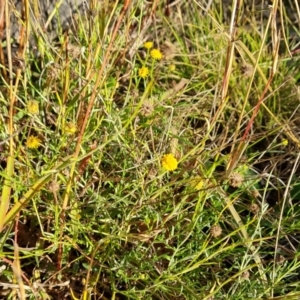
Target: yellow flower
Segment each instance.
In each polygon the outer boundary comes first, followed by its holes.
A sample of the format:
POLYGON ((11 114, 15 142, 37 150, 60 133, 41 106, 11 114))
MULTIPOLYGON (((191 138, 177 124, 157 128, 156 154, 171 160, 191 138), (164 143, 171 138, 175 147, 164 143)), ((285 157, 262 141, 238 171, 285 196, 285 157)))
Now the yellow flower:
POLYGON ((33 114, 38 114, 39 112, 39 106, 37 101, 30 100, 27 104, 27 110, 29 113, 35 115, 33 114))
POLYGON ((148 49, 148 50, 152 48, 153 46, 153 42, 152 41, 148 41, 144 43, 144 48, 148 49))
POLYGON ((203 180, 199 179, 198 180, 197 182, 195 179, 195 183, 194 188, 198 191, 202 189, 204 184, 203 180))
POLYGON ((175 71, 176 67, 174 64, 170 64, 168 68, 170 69, 168 70, 172 72, 175 71))
POLYGON ((280 143, 284 146, 287 146, 289 142, 287 139, 285 139, 280 143))
POLYGON ((177 159, 175 158, 173 154, 165 154, 162 158, 162 166, 165 170, 170 171, 175 171, 173 170, 177 169, 178 163, 177 159))
POLYGON ((41 140, 37 137, 32 135, 29 137, 28 138, 26 142, 26 145, 27 147, 32 149, 37 148, 40 146, 41 142, 41 140))
POLYGON ((149 69, 146 67, 141 67, 138 72, 139 76, 142 78, 143 78, 147 77, 149 73, 149 69))
POLYGON ((65 124, 64 131, 67 135, 73 135, 76 131, 77 129, 75 124, 71 122, 69 122, 65 124))
POLYGON ((151 50, 150 54, 153 59, 157 60, 161 60, 162 58, 162 54, 160 50, 158 49, 155 49, 151 50))

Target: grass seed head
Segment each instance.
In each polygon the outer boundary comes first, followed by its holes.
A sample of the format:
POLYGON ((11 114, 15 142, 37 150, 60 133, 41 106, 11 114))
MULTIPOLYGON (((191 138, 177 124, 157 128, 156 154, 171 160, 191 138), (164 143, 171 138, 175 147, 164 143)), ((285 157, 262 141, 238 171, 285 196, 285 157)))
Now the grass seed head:
POLYGON ((59 191, 60 187, 59 183, 56 181, 54 180, 50 182, 48 186, 49 191, 53 193, 55 193, 59 191))
POLYGON ((252 213, 257 214, 259 213, 260 209, 258 205, 254 203, 252 203, 249 208, 249 209, 252 213))
POLYGON ((254 69, 252 65, 248 64, 245 64, 241 66, 241 71, 244 76, 248 78, 251 77, 254 71, 254 69))
POLYGON ((283 264, 285 261, 286 260, 284 256, 282 255, 278 255, 276 258, 276 263, 279 265, 283 265, 283 264))
POLYGON ((241 278, 244 280, 248 280, 250 276, 250 274, 248 270, 246 271, 245 271, 241 274, 241 278))
POLYGON ((61 72, 61 66, 57 63, 53 63, 55 64, 50 65, 47 70, 47 76, 49 80, 56 80, 59 76, 61 72))
POLYGON ((234 172, 236 173, 232 173, 229 178, 229 182, 230 186, 236 188, 236 187, 240 187, 242 183, 244 178, 243 177, 240 173, 234 172))
POLYGON ((218 225, 214 225, 210 228, 210 232, 213 238, 215 238, 219 237, 222 233, 222 228, 218 225))
POLYGON ((258 198, 260 195, 259 191, 256 189, 255 189, 251 191, 251 195, 255 198, 258 198))
POLYGON ((25 68, 25 62, 23 58, 16 56, 15 55, 12 59, 12 64, 15 69, 17 69, 24 70, 25 68))
POLYGON ((82 48, 80 46, 72 44, 68 44, 67 47, 68 54, 70 54, 73 58, 77 58, 81 55, 82 51, 82 48))
POLYGON ((150 116, 154 111, 154 106, 152 102, 148 101, 144 102, 141 108, 141 114, 146 117, 150 116))

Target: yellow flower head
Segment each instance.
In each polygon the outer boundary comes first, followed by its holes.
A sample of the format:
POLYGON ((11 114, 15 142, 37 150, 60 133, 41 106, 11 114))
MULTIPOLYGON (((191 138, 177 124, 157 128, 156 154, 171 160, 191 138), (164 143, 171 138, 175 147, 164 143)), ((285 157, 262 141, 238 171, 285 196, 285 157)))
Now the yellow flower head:
POLYGON ((170 69, 168 70, 172 72, 175 71, 176 67, 174 64, 170 64, 168 68, 170 69))
POLYGON ((149 69, 146 67, 141 67, 138 72, 139 76, 142 78, 143 78, 147 77, 149 73, 149 69))
POLYGON ((195 190, 199 191, 200 190, 203 188, 204 182, 201 178, 194 178, 192 182, 192 184, 195 190))
POLYGON ((34 115, 39 113, 39 106, 37 101, 30 100, 27 104, 27 110, 29 113, 34 115))
POLYGON ((170 171, 175 171, 173 170, 177 169, 178 163, 177 159, 175 158, 173 154, 165 154, 162 158, 162 166, 165 170, 170 171))
POLYGON ((156 60, 161 60, 162 58, 162 54, 160 50, 158 49, 152 49, 150 53, 151 57, 156 60))
POLYGON ((153 42, 152 41, 148 41, 144 43, 144 48, 148 49, 148 50, 152 48, 153 46, 153 42))
POLYGON ((77 129, 75 124, 71 122, 69 122, 65 124, 64 130, 67 135, 73 135, 76 131, 77 129))
POLYGON ((39 147, 41 143, 41 140, 37 137, 32 135, 29 137, 28 138, 26 142, 26 146, 29 148, 34 149, 39 147))

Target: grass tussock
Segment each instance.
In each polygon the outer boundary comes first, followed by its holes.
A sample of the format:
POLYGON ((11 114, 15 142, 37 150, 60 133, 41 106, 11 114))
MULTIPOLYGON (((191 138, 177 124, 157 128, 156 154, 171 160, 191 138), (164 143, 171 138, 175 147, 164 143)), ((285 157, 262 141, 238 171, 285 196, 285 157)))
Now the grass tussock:
POLYGON ((277 299, 296 299, 300 296, 299 283, 299 172, 299 48, 300 34, 295 22, 300 20, 299 5, 297 0, 284 3, 275 0, 269 7, 250 1, 232 1, 231 6, 201 1, 152 1, 133 0, 111 4, 105 3, 94 8, 92 14, 73 17, 76 29, 62 34, 54 41, 49 41, 46 34, 38 42, 38 59, 29 49, 19 58, 26 68, 12 60, 11 70, 3 71, 0 97, 1 165, 0 246, 0 299, 277 299))

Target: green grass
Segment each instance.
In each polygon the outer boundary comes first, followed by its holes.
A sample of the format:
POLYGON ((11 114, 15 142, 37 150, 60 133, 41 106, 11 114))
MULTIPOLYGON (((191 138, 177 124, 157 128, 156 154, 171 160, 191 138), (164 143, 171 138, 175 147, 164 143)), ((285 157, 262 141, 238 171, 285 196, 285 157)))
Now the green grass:
MULTIPOLYGON (((280 46, 273 37, 275 21, 269 17, 276 7, 261 10, 255 5, 253 15, 244 10, 222 12, 220 5, 213 4, 208 12, 197 1, 170 6, 170 16, 166 16, 165 1, 157 1, 151 6, 140 0, 132 0, 125 13, 121 4, 103 6, 92 20, 80 19, 77 32, 60 36, 58 45, 41 38, 39 45, 42 56, 38 60, 29 54, 24 57, 28 68, 18 71, 13 82, 2 81, 0 100, 1 157, 0 256, 0 299, 92 299, 296 299, 300 298, 298 253, 300 224, 299 195, 299 141, 298 137, 299 69, 297 65, 296 40, 289 37, 300 35, 287 14, 283 14, 285 36, 281 32, 280 46), (172 154, 179 162, 175 171, 163 169, 162 159, 165 154, 172 154), (142 44, 151 40, 164 57, 156 61, 142 44), (143 78, 138 75, 141 67, 147 67, 150 73, 143 78), (36 137, 36 148, 30 148, 28 141, 30 136, 36 137), (238 27, 230 25, 232 15, 238 18, 238 27), (30 105, 38 104, 38 111, 30 110, 30 105), (75 45, 77 53, 66 45, 75 45)), ((290 4, 297 12, 296 0, 290 4)))

